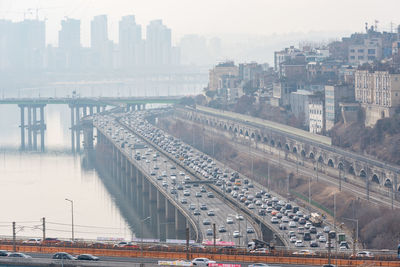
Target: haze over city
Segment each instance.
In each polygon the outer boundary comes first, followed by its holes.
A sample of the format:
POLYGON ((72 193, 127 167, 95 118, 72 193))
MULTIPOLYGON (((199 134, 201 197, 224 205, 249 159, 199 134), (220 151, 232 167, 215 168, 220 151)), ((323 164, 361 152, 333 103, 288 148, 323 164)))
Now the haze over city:
POLYGON ((11 263, 23 266, 86 266, 85 261, 97 261, 99 266, 140 267, 169 266, 222 267, 400 266, 400 33, 399 0, 376 1, 370 0, 146 0, 0 0, 0 267, 11 263))

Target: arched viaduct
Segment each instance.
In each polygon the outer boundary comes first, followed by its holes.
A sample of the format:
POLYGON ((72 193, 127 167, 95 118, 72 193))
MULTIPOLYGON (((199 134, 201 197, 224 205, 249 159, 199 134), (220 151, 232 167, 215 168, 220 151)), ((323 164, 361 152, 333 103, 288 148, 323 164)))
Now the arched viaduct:
POLYGON ((303 135, 297 135, 296 132, 292 133, 285 132, 275 128, 245 120, 227 116, 226 112, 221 112, 221 115, 213 114, 195 109, 185 108, 176 108, 175 114, 179 117, 226 131, 232 135, 250 140, 255 146, 260 145, 266 145, 280 150, 284 152, 286 158, 298 159, 304 162, 312 162, 316 168, 323 168, 325 172, 337 172, 342 173, 342 177, 354 180, 357 184, 364 185, 368 188, 372 186, 380 189, 389 190, 400 192, 400 186, 397 180, 397 175, 400 171, 397 166, 389 165, 374 159, 369 158, 365 156, 334 147, 328 144, 314 140, 305 136, 309 133, 298 129, 294 131, 301 131, 303 135))

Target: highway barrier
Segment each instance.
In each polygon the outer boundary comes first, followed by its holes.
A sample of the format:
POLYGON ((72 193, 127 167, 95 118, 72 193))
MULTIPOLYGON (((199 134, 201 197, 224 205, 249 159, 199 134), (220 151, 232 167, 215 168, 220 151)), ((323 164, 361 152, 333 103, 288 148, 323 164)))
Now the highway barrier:
MULTIPOLYGON (((147 258, 172 260, 170 259, 185 260, 188 254, 190 259, 204 257, 217 261, 238 263, 239 262, 251 262, 249 263, 259 262, 279 264, 310 265, 321 265, 329 263, 327 255, 310 255, 300 256, 288 255, 281 251, 277 251, 271 254, 259 255, 255 255, 250 253, 238 254, 230 254, 222 252, 192 252, 188 253, 185 251, 178 252, 166 251, 153 251, 143 250, 143 257, 147 258)), ((130 257, 141 258, 141 250, 115 249, 78 248, 72 247, 31 246, 18 245, 16 251, 28 253, 36 253, 53 254, 62 251, 75 255, 84 254, 92 254, 97 256, 118 257, 130 257)), ((391 256, 386 257, 376 257, 373 259, 346 259, 344 258, 332 259, 332 263, 338 266, 359 266, 365 264, 368 266, 400 267, 400 260, 396 260, 396 258, 391 256)), ((0 245, 0 250, 5 250, 12 251, 13 245, 0 245)))

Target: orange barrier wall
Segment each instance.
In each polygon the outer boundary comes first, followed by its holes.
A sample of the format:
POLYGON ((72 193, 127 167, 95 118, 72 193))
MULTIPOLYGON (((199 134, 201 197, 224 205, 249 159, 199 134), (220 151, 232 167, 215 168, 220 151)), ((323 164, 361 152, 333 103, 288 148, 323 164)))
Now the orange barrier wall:
MULTIPOLYGON (((62 251, 70 253, 75 255, 88 253, 99 256, 124 257, 142 257, 160 259, 186 259, 187 255, 185 252, 144 251, 136 250, 101 249, 89 248, 55 247, 39 246, 29 246, 17 245, 17 251, 31 253, 42 253, 51 254, 62 251)), ((218 261, 241 262, 259 262, 285 264, 318 265, 328 264, 328 258, 302 257, 263 256, 257 255, 236 255, 218 254, 196 253, 190 253, 188 258, 206 257, 218 261)), ((341 266, 359 266, 365 264, 372 266, 400 267, 400 261, 383 261, 371 260, 331 259, 332 263, 341 266)), ((0 245, 0 249, 10 251, 13 249, 13 245, 0 245)))

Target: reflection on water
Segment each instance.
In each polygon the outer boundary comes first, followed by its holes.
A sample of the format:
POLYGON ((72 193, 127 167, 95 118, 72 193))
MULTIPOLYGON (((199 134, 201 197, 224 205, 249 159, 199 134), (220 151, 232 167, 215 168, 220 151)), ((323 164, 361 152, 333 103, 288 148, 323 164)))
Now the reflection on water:
POLYGON ((95 171, 84 170, 81 165, 81 156, 70 153, 69 110, 66 105, 46 105, 46 153, 26 152, 20 152, 19 108, 15 105, 0 106, 0 201, 1 205, 0 224, 0 235, 12 235, 11 221, 15 221, 17 225, 18 236, 41 236, 41 218, 46 217, 47 236, 69 238, 71 234, 71 205, 65 198, 73 199, 74 203, 74 212, 75 238, 120 237, 130 239, 131 235, 128 225, 95 171))

